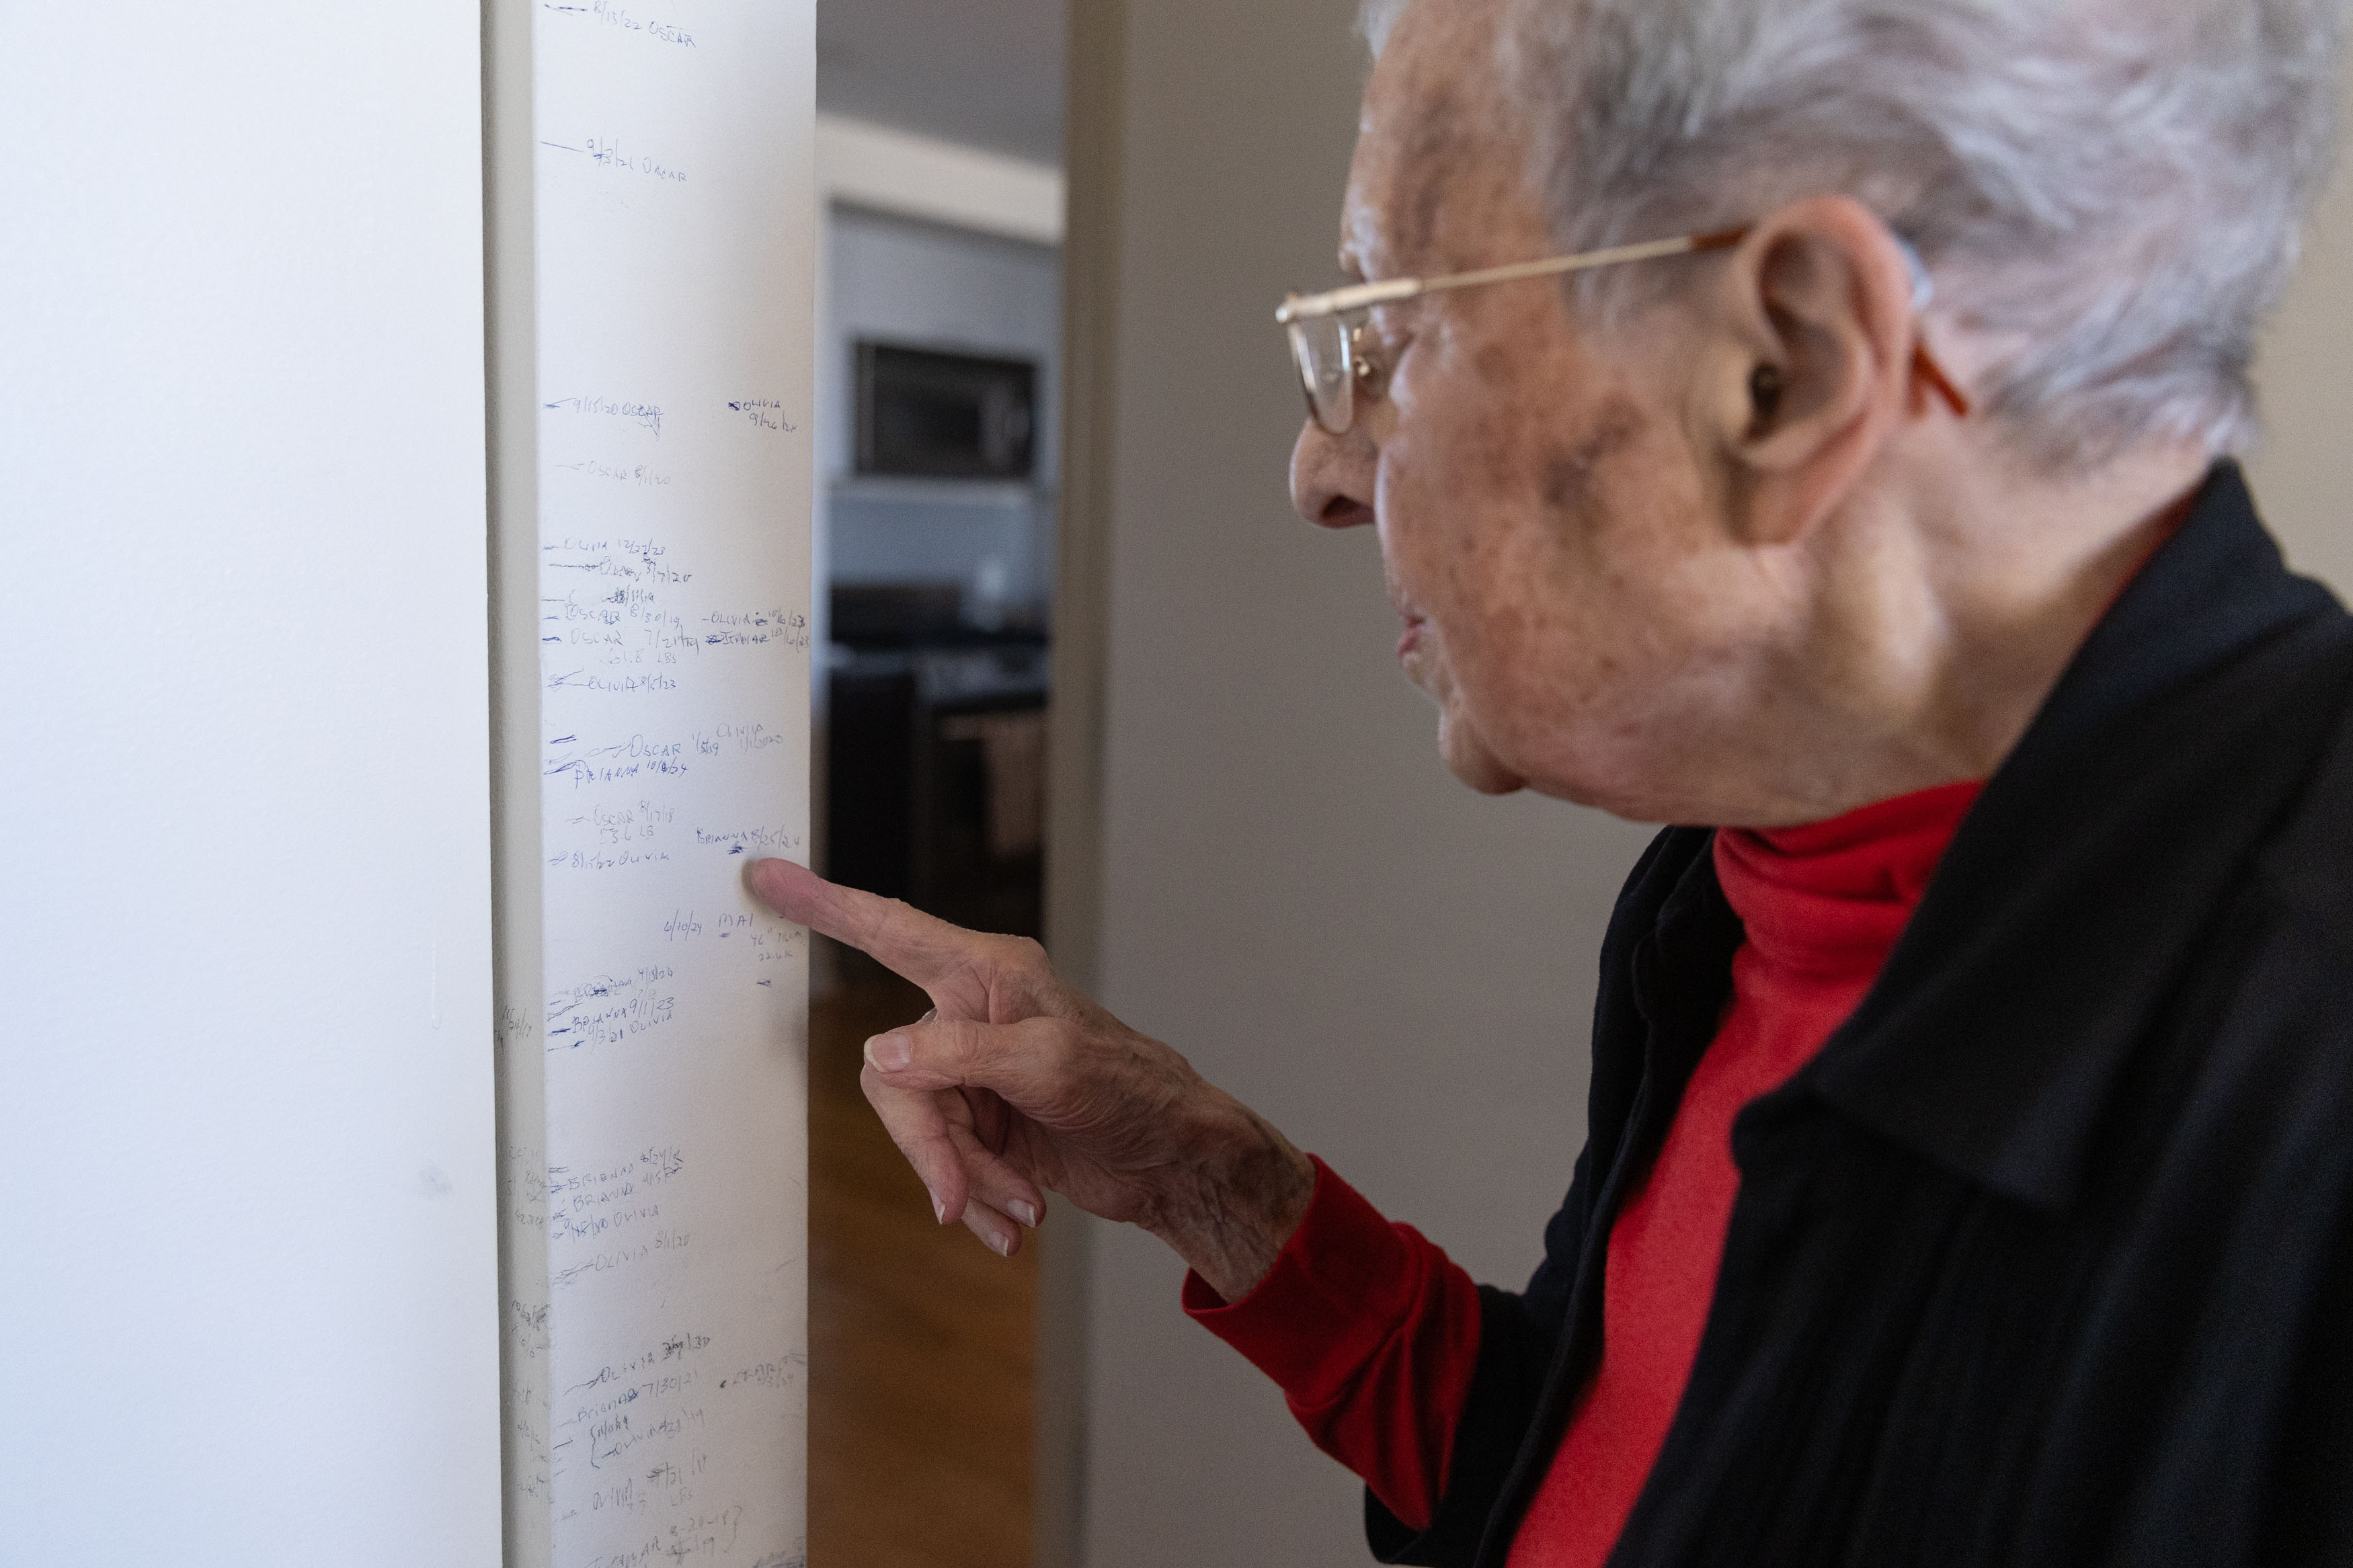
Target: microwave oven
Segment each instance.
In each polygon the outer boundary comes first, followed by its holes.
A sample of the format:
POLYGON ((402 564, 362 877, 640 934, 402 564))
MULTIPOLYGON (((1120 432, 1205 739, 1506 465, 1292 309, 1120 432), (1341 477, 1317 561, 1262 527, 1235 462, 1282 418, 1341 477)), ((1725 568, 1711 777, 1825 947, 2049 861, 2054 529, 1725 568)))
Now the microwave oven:
POLYGON ((1033 362, 923 349, 861 340, 855 344, 856 472, 862 475, 969 479, 1028 480, 1035 462, 1037 365, 1033 362))

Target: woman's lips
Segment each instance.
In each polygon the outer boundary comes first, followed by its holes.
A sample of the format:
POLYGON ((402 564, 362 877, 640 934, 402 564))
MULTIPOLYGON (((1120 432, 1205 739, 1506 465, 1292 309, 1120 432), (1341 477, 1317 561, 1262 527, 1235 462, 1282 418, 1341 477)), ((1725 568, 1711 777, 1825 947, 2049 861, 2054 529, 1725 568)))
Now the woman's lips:
POLYGON ((1398 644, 1397 653, 1400 659, 1418 649, 1426 622, 1422 617, 1409 616, 1398 644))

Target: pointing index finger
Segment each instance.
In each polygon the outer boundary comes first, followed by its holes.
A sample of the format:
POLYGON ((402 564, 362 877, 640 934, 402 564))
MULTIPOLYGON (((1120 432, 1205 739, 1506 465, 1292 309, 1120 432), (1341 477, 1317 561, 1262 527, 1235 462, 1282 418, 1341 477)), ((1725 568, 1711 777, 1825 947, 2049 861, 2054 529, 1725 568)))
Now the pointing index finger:
POLYGON ((771 858, 752 862, 746 871, 753 892, 780 915, 861 950, 914 984, 927 988, 971 970, 979 960, 978 944, 987 939, 915 910, 902 902, 831 883, 794 862, 771 858))

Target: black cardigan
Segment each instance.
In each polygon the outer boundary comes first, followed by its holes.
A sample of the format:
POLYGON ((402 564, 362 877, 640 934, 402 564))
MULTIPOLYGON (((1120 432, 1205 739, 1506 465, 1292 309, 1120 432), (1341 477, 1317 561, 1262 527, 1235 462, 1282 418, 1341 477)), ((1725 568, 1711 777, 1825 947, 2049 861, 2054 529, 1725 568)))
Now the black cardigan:
MULTIPOLYGON (((1742 1176, 1709 1320, 1686 1393, 1612 1565, 2192 1565, 2196 1568, 2353 1561, 2353 621, 2324 588, 2287 573, 2233 466, 2217 468, 2183 527, 2118 598, 1966 820, 1875 987, 1809 1068, 1737 1118, 1733 1148, 1742 1176)), ((1437 1519, 1417 1536, 1367 1495, 1367 1534, 1383 1562, 1499 1566, 1599 1351, 1605 1244, 1614 1212, 1652 1157, 1719 1014, 1740 929, 1715 879, 1708 830, 1672 828, 1651 844, 1621 894, 1602 952, 1586 1148, 1526 1291, 1483 1290, 1482 1347, 1437 1519)))

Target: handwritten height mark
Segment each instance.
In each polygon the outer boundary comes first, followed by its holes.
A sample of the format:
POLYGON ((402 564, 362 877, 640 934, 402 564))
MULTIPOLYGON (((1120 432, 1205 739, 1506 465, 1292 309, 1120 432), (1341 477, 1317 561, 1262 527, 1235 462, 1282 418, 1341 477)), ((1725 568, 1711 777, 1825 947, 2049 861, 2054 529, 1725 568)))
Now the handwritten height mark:
POLYGON ((636 401, 617 400, 598 396, 573 396, 543 403, 543 409, 549 411, 569 411, 575 414, 628 419, 637 423, 659 438, 664 412, 659 405, 636 401))
POLYGON ((649 38, 688 48, 698 47, 695 39, 683 28, 657 21, 639 21, 626 9, 605 0, 595 0, 592 5, 561 4, 554 0, 543 0, 543 9, 556 13, 587 17, 619 30, 642 34, 649 38))
POLYGON ((734 647, 779 645, 806 653, 809 647, 810 635, 807 616, 782 605, 740 612, 712 611, 701 618, 704 624, 721 629, 702 634, 706 647, 734 647))
POLYGON ((776 400, 765 398, 751 398, 730 401, 727 405, 730 410, 744 415, 749 422, 763 429, 788 434, 797 432, 797 426, 785 419, 781 412, 783 405, 776 400))
POLYGON ((576 462, 554 464, 557 468, 580 474, 585 477, 633 484, 646 488, 662 488, 670 485, 670 477, 643 465, 627 467, 601 462, 594 459, 585 459, 576 462))
POLYGON ((667 691, 678 689, 679 683, 676 679, 658 672, 642 675, 607 675, 575 670, 569 674, 549 678, 545 683, 548 689, 570 689, 626 695, 645 691, 667 691))
POLYGON ((783 826, 772 827, 761 826, 738 830, 714 831, 698 827, 695 831, 696 844, 702 846, 729 845, 726 852, 730 857, 744 854, 748 846, 772 855, 796 853, 804 847, 804 837, 783 826))
MULTIPOLYGON (((685 742, 650 740, 640 732, 626 742, 588 748, 575 754, 553 755, 543 759, 543 777, 569 775, 576 786, 659 774, 681 775, 689 772, 685 742)), ((547 742, 550 749, 577 742, 573 736, 547 742)))
POLYGON ((588 137, 586 151, 600 169, 626 171, 670 183, 685 183, 687 176, 683 171, 645 155, 625 152, 618 140, 608 137, 601 138, 588 137))

